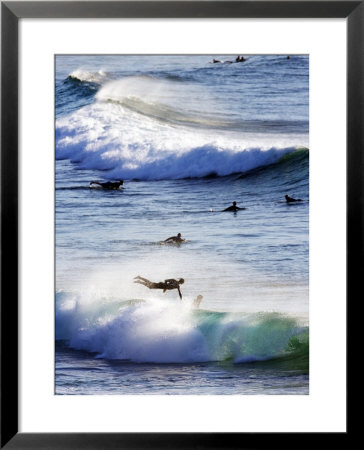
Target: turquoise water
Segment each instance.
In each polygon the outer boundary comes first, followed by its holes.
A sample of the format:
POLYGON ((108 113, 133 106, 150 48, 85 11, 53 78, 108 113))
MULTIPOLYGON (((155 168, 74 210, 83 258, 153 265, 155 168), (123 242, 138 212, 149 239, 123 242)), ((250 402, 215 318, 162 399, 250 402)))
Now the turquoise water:
POLYGON ((211 59, 232 60, 232 55, 192 56, 58 56, 56 60, 56 394, 308 394, 309 180, 308 119, 308 56, 246 56, 247 62, 234 64, 210 64, 211 59), (181 303, 176 291, 151 290, 132 282, 137 274, 154 281, 184 277, 181 303), (89 188, 90 181, 124 179, 124 189, 113 191, 89 188), (179 232, 186 240, 181 246, 160 244, 162 240, 179 232), (246 208, 235 213, 220 212, 233 201, 246 208), (204 296, 199 310, 193 309, 193 299, 199 294, 204 296), (286 204, 284 194, 303 199, 300 203, 286 204))

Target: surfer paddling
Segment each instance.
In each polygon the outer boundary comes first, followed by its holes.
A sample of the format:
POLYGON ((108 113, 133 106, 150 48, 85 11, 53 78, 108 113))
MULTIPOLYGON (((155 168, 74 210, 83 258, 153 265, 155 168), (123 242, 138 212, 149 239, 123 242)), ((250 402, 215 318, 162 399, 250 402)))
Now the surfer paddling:
POLYGON ((289 203, 295 202, 299 202, 303 201, 301 199, 297 199, 293 198, 288 195, 285 195, 286 202, 289 203))
POLYGON ((137 283, 145 286, 149 288, 150 289, 162 289, 164 294, 167 290, 170 290, 177 289, 179 294, 180 300, 182 300, 182 295, 180 289, 180 285, 184 283, 184 279, 180 278, 178 281, 174 279, 167 279, 163 282, 152 282, 149 280, 138 275, 134 279, 134 283, 137 283))
POLYGON ((234 61, 228 60, 224 61, 218 60, 214 58, 213 59, 211 62, 213 64, 219 63, 222 64, 232 64, 233 62, 238 63, 247 61, 245 60, 247 59, 243 56, 238 55, 235 59, 234 61))
POLYGON ((234 61, 226 60, 227 61, 216 60, 214 57, 213 60, 210 62, 213 64, 219 63, 220 64, 232 64, 233 62, 234 61))
POLYGON ((243 207, 243 208, 237 206, 237 202, 235 200, 232 205, 223 210, 223 212, 228 211, 236 212, 236 211, 240 210, 244 210, 247 209, 243 207))
POLYGON ((172 236, 168 238, 163 241, 165 243, 175 243, 179 244, 180 243, 185 242, 185 238, 184 240, 181 236, 181 233, 178 233, 177 236, 172 236))
POLYGON ((118 189, 122 186, 124 181, 123 180, 119 180, 115 182, 107 181, 109 182, 105 182, 91 181, 89 187, 91 188, 95 187, 99 187, 105 189, 114 190, 118 189))

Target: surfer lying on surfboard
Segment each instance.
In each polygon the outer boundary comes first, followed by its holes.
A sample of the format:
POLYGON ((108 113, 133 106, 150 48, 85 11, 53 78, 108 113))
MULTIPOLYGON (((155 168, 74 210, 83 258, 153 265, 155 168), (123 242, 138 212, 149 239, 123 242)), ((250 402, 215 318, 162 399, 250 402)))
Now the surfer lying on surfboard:
POLYGON ((299 202, 303 201, 301 199, 297 199, 293 198, 288 195, 285 195, 285 198, 287 203, 295 202, 299 202))
POLYGON ((173 236, 166 239, 162 242, 169 243, 180 243, 185 241, 186 240, 181 237, 181 233, 178 233, 177 236, 173 236))
POLYGON ((174 279, 168 279, 163 282, 152 282, 149 280, 138 275, 138 276, 134 277, 134 283, 137 283, 145 286, 149 288, 150 289, 162 289, 165 294, 166 290, 170 290, 177 289, 179 294, 180 300, 182 300, 182 295, 180 289, 180 285, 184 283, 184 279, 180 278, 178 281, 174 279))
POLYGON ((222 64, 232 64, 233 62, 237 63, 241 62, 245 62, 247 60, 242 56, 238 55, 235 59, 234 61, 228 60, 225 61, 217 60, 214 58, 213 59, 211 62, 213 64, 219 63, 222 64))
POLYGON ((223 210, 223 212, 227 211, 231 211, 235 212, 235 211, 247 209, 245 208, 238 207, 236 201, 234 201, 232 205, 223 210))
POLYGON ((111 189, 111 190, 115 189, 119 189, 123 184, 123 180, 119 180, 115 182, 107 181, 109 182, 105 182, 91 181, 89 186, 90 188, 95 187, 100 187, 104 189, 111 189))

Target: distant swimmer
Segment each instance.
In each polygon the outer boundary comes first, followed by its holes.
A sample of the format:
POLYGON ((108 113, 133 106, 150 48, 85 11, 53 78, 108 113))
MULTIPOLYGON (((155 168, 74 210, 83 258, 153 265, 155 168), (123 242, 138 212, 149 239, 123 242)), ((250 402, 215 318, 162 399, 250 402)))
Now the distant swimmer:
POLYGON ((247 60, 243 57, 245 56, 239 56, 239 54, 235 60, 235 62, 244 62, 247 60))
POLYGON ((198 295, 194 301, 193 302, 193 307, 197 309, 198 309, 203 298, 203 296, 202 295, 198 295))
POLYGON ((177 289, 179 294, 180 300, 182 300, 182 295, 180 289, 180 285, 184 283, 184 279, 180 278, 178 281, 174 279, 168 279, 163 282, 152 282, 149 280, 140 276, 136 276, 134 279, 134 283, 137 283, 145 286, 149 288, 150 289, 162 289, 165 294, 166 290, 170 290, 177 289))
POLYGON ((297 199, 293 198, 288 195, 285 195, 286 202, 289 203, 296 202, 300 202, 303 200, 301 199, 297 199))
POLYGON ((289 54, 286 59, 290 59, 290 58, 289 54))
POLYGON ((186 241, 186 239, 184 239, 181 237, 181 233, 178 233, 177 236, 173 236, 168 238, 163 241, 165 243, 181 243, 186 241))
POLYGON ((221 63, 221 61, 220 60, 216 60, 215 57, 212 61, 213 64, 217 63, 221 63))
POLYGON ((115 182, 107 181, 109 182, 105 182, 91 181, 89 186, 90 188, 95 187, 99 187, 104 189, 113 190, 119 189, 123 184, 124 182, 123 180, 119 180, 115 182))
POLYGON ((237 206, 237 204, 235 200, 232 205, 223 210, 223 212, 227 211, 231 211, 234 212, 239 210, 243 210, 247 209, 243 207, 243 208, 237 206))

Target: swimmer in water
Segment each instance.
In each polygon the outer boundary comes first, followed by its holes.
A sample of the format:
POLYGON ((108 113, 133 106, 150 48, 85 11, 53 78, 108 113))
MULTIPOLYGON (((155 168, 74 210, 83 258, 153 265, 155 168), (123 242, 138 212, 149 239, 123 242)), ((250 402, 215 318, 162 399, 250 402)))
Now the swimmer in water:
POLYGON ((299 202, 303 201, 301 199, 297 199, 293 198, 288 195, 285 195, 286 202, 289 203, 295 202, 299 202))
POLYGON ((165 294, 166 290, 170 290, 177 289, 179 294, 180 300, 182 300, 182 295, 180 289, 180 285, 184 283, 184 279, 180 278, 178 281, 174 279, 168 279, 163 282, 152 282, 149 280, 138 275, 134 279, 134 283, 137 283, 145 286, 149 288, 150 289, 162 289, 165 294))
POLYGON ((180 243, 185 242, 185 238, 184 240, 181 236, 181 233, 178 233, 177 236, 173 236, 166 239, 162 242, 169 243, 180 243))
POLYGON ((239 54, 235 60, 235 62, 244 62, 247 60, 243 57, 245 56, 239 56, 239 54))
POLYGON ((221 61, 217 60, 214 58, 212 61, 212 63, 221 63, 221 61))
POLYGON ((234 201, 232 205, 233 206, 227 207, 227 208, 223 210, 223 212, 228 211, 236 212, 236 211, 240 210, 244 210, 247 208, 242 208, 238 207, 236 201, 234 201))
POLYGON ((94 187, 95 184, 97 186, 95 187, 100 187, 104 189, 113 190, 119 189, 123 184, 123 180, 119 180, 116 182, 110 182, 112 181, 105 182, 91 181, 89 186, 90 188, 94 187))
POLYGON ((202 295, 198 295, 194 301, 193 302, 193 307, 197 309, 198 309, 203 298, 203 296, 202 295))

